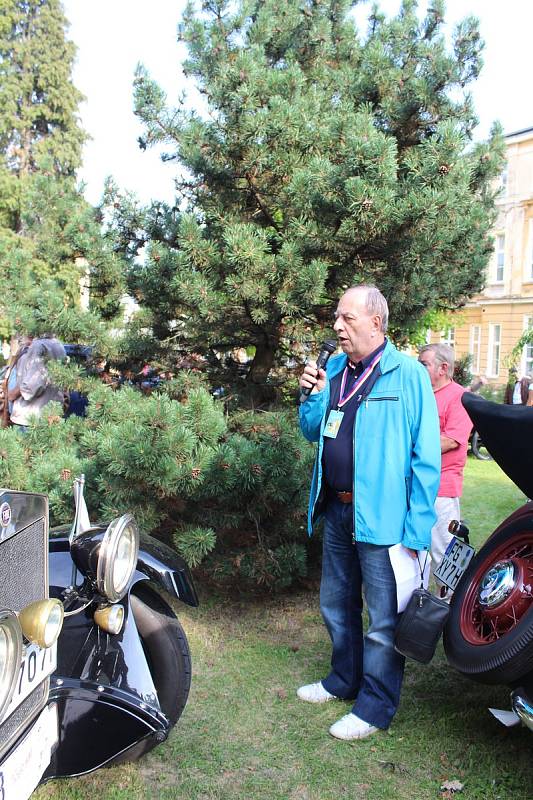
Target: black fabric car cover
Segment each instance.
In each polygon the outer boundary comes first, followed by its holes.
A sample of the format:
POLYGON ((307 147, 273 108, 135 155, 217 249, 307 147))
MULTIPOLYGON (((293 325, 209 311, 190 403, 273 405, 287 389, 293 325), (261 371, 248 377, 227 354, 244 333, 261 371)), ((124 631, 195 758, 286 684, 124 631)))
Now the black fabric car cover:
POLYGON ((462 397, 463 404, 489 453, 508 476, 529 498, 533 497, 533 407, 499 404, 488 401, 477 395, 465 391, 462 397))

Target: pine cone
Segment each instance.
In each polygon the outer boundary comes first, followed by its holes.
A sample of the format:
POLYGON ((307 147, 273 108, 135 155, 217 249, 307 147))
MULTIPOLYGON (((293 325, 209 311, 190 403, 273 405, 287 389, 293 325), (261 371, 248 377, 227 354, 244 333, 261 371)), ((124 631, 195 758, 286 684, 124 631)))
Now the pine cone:
POLYGON ((254 464, 251 466, 251 470, 254 474, 258 475, 261 475, 262 473, 262 467, 258 464, 254 464))
POLYGON ((68 469, 62 469, 60 473, 60 479, 63 481, 68 481, 71 479, 72 475, 72 471, 68 469))
POLYGON ((445 164, 443 164, 439 166, 439 174, 443 175, 447 175, 449 173, 450 169, 449 165, 445 164))
POLYGON ((199 468, 193 468, 191 472, 193 479, 197 479, 200 475, 201 473, 201 469, 199 468))

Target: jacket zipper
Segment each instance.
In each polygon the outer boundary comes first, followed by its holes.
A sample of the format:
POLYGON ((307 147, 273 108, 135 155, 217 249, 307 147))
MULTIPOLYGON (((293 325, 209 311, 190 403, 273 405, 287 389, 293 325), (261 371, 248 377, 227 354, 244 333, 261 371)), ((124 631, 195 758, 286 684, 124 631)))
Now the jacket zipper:
POLYGON ((382 397, 372 397, 366 398, 365 403, 365 405, 368 409, 368 404, 369 402, 392 401, 399 401, 399 397, 397 396, 386 396, 382 397))

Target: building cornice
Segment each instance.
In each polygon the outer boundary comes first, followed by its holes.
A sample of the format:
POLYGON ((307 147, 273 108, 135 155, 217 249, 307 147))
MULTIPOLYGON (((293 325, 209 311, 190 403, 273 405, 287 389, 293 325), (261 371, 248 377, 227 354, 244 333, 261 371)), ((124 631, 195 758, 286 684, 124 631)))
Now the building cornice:
POLYGON ((505 135, 504 138, 506 145, 517 143, 528 140, 529 139, 533 139, 533 127, 529 127, 531 128, 522 129, 505 135))
POLYGON ((476 308, 483 305, 507 305, 511 304, 516 305, 533 304, 533 295, 530 297, 504 296, 497 298, 481 298, 478 300, 469 302, 465 304, 464 308, 476 308))

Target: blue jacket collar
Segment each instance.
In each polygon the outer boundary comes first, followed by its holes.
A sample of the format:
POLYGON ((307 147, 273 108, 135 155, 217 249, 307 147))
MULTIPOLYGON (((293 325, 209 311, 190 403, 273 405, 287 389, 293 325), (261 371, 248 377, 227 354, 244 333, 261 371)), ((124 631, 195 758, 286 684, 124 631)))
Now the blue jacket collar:
MULTIPOLYGON (((397 368, 400 362, 399 353, 388 339, 381 359, 379 363, 381 373, 385 374, 397 368)), ((346 354, 342 353, 331 358, 328 363, 326 370, 329 379, 331 379, 345 368, 348 361, 346 354)))

